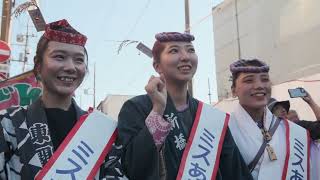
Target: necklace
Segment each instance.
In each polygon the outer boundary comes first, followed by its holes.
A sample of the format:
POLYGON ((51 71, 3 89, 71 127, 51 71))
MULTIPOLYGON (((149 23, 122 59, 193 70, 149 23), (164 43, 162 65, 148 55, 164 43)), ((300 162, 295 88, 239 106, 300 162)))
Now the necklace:
POLYGON ((272 139, 270 132, 269 132, 274 122, 274 115, 272 118, 272 122, 270 123, 269 130, 266 129, 264 123, 265 125, 266 119, 266 110, 265 108, 264 113, 263 120, 259 122, 257 122, 257 125, 261 131, 261 132, 263 136, 263 141, 267 142, 266 147, 266 149, 268 153, 269 159, 272 161, 277 160, 277 157, 273 148, 269 143, 272 139))

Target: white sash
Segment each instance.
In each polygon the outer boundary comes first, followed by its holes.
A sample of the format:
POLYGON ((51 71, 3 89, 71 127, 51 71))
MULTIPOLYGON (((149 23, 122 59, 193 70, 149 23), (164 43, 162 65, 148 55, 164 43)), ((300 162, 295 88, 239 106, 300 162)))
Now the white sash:
POLYGON ((38 174, 35 179, 39 180, 42 179, 48 180, 65 179, 93 179, 99 169, 100 166, 103 162, 105 157, 110 150, 117 135, 116 127, 118 123, 99 111, 94 110, 93 112, 81 117, 80 119, 72 129, 62 143, 42 169, 38 174))
POLYGON ((215 179, 219 167, 220 155, 224 139, 225 134, 228 126, 229 119, 229 115, 216 109, 209 105, 199 102, 195 120, 189 136, 188 142, 184 151, 181 161, 177 177, 177 180, 194 179, 215 179))
POLYGON ((282 177, 283 180, 298 179, 310 180, 310 138, 309 134, 307 130, 287 120, 285 120, 286 132, 286 149, 287 151, 285 164, 282 177))

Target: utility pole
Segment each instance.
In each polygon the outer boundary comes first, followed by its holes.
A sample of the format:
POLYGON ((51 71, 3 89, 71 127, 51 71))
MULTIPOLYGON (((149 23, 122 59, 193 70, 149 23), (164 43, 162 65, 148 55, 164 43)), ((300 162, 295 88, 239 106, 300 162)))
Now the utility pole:
MULTIPOLYGON (((190 18, 189 13, 190 15, 189 10, 189 0, 185 0, 185 4, 184 2, 185 6, 185 33, 191 34, 190 33, 190 18)), ((188 90, 191 97, 193 97, 193 84, 192 80, 193 82, 192 78, 188 83, 188 90)))
POLYGON ((28 52, 27 53, 28 49, 29 33, 29 20, 27 24, 26 38, 24 50, 23 62, 22 73, 25 72, 25 68, 28 58, 27 56, 28 52))
MULTIPOLYGON (((9 44, 10 27, 11 17, 12 1, 10 0, 3 0, 2 10, 1 27, 1 35, 0 39, 3 41, 7 42, 9 44)), ((7 79, 9 76, 9 71, 7 72, 2 72, 0 73, 0 77, 4 78, 3 80, 7 79)), ((7 61, 2 64, 6 64, 10 65, 10 60, 7 61)))
POLYGON ((23 63, 22 72, 25 72, 25 68, 28 60, 28 54, 30 53, 29 50, 29 37, 37 37, 33 34, 29 34, 29 21, 28 19, 27 26, 26 34, 22 36, 25 36, 26 40, 25 38, 24 51, 23 60, 22 58, 23 63))
POLYGON ((189 0, 185 0, 185 31, 186 33, 190 33, 190 20, 189 5, 189 0))
POLYGON ((93 87, 93 106, 95 109, 96 106, 95 105, 96 91, 96 62, 94 62, 94 77, 93 84, 94 82, 93 87))
POLYGON ((88 88, 84 89, 84 94, 88 95, 92 95, 93 101, 93 108, 97 107, 96 106, 96 62, 94 62, 93 67, 93 88, 88 88), (93 92, 91 92, 92 89, 93 92), (90 90, 90 93, 89 91, 90 90))
POLYGON ((239 27, 239 23, 238 8, 238 2, 239 1, 235 0, 235 11, 236 25, 237 37, 238 53, 238 59, 241 59, 241 53, 240 38, 239 27))
POLYGON ((209 77, 208 80, 208 90, 209 102, 211 106, 212 101, 211 100, 211 95, 210 84, 209 77))
POLYGON ((30 32, 29 27, 30 29, 29 22, 28 20, 26 34, 18 34, 16 40, 19 43, 15 44, 11 44, 11 45, 22 46, 24 47, 24 51, 19 54, 19 59, 17 60, 11 59, 11 61, 14 61, 23 63, 22 68, 22 73, 25 72, 26 66, 28 62, 28 55, 30 54, 29 43, 29 38, 32 37, 37 37, 32 33, 33 34, 29 34, 30 32))
POLYGON ((12 1, 10 0, 3 0, 2 11, 1 31, 1 40, 6 42, 9 43, 9 35, 10 27, 11 17, 12 1))

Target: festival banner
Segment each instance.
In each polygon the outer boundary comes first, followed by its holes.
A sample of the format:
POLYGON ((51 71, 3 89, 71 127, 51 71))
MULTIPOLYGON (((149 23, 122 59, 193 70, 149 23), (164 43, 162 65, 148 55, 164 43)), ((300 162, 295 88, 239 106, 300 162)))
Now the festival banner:
POLYGON ((13 77, 4 81, 0 82, 0 110, 2 110, 8 108, 12 106, 18 106, 16 105, 24 106, 29 105, 33 102, 41 95, 42 91, 40 84, 36 79, 32 71, 29 71, 22 74, 13 77))

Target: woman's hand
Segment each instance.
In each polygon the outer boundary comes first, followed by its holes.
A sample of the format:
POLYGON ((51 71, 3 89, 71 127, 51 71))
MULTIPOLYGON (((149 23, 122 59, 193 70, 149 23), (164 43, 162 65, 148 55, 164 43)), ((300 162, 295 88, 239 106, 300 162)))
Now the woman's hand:
POLYGON ((151 76, 149 80, 147 86, 146 84, 145 89, 151 100, 153 104, 153 111, 159 113, 159 115, 163 115, 166 106, 167 100, 167 92, 165 83, 165 79, 163 75, 160 75, 160 77, 151 76))

